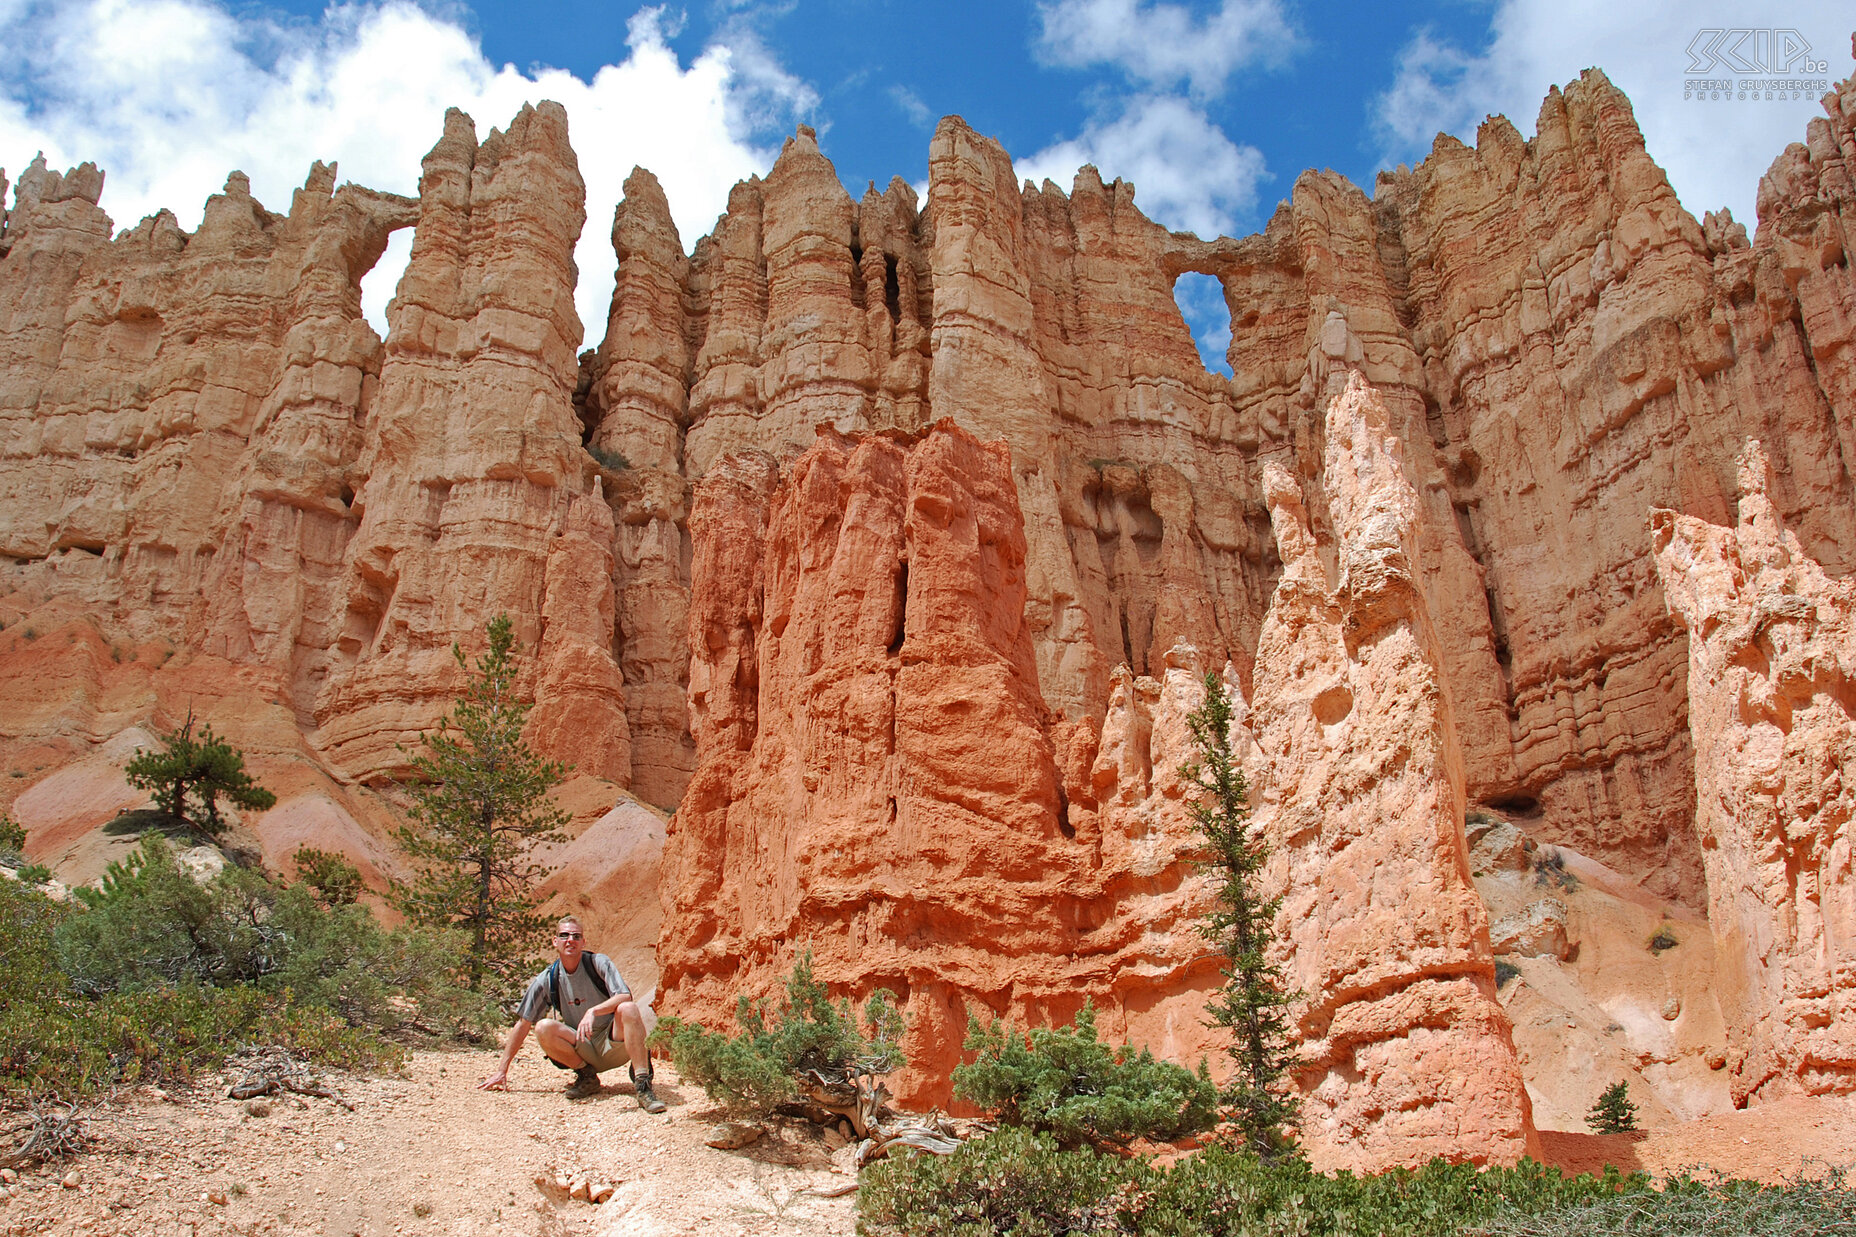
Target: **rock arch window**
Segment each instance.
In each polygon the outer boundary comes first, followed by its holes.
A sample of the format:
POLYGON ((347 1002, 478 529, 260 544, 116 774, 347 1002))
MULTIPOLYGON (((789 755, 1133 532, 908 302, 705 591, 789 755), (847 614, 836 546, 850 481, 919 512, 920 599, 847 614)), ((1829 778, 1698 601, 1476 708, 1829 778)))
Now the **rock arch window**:
POLYGON ((1229 377, 1233 374, 1226 354, 1231 342, 1231 315, 1226 303, 1222 283, 1214 276, 1188 271, 1180 275, 1174 284, 1174 297, 1202 361, 1208 371, 1229 377))
POLYGON ((412 226, 394 230, 381 257, 359 280, 363 315, 382 339, 387 336, 386 306, 393 297, 410 259, 414 232, 412 226))

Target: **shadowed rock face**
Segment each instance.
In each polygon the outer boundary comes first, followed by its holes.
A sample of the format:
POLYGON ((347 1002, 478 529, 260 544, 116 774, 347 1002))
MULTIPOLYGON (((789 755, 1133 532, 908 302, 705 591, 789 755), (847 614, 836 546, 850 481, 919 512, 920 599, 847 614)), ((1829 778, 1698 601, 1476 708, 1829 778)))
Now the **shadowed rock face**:
POLYGON ((1651 518, 1656 559, 1670 607, 1689 632, 1690 724, 1696 755, 1699 833, 1708 877, 1709 917, 1724 973, 1738 980, 1723 998, 1731 1039, 1728 1067, 1736 1100, 1847 1090, 1856 1064, 1856 888, 1851 869, 1852 776, 1856 768, 1856 595, 1849 581, 1830 578, 1780 519, 1772 501, 1773 477, 1760 443, 1751 442, 1742 457, 1738 522, 1731 529, 1662 509, 1651 518))
MULTIPOLYGON (((798 939, 781 924, 846 924, 884 946, 819 946, 825 975, 860 995, 879 980, 907 986, 923 1061, 952 1061, 966 1008, 1057 1020, 1094 998, 1106 1029, 1187 1059, 1207 1046, 1198 1020, 1208 986, 1176 769, 1202 666, 1256 706, 1254 769, 1305 763, 1334 822, 1389 794, 1424 822, 1366 875, 1426 891, 1378 956, 1315 924, 1349 904, 1338 894, 1295 924, 1297 967, 1374 976, 1311 1008, 1308 1084, 1334 1140, 1504 1158, 1526 1127, 1482 989, 1486 926, 1452 868, 1449 814, 1483 804, 1679 906, 1725 915, 1692 728, 1690 639, 1642 532, 1651 507, 1726 526, 1740 444, 1757 436, 1775 465, 1766 501, 1832 582, 1856 567, 1856 285, 1850 276, 1856 88, 1848 83, 1760 184, 1761 231, 1683 211, 1644 148, 1626 99, 1594 70, 1546 99, 1532 142, 1499 118, 1364 194, 1333 175, 1304 174, 1260 235, 1202 240, 1152 224, 1125 183, 1019 186, 1002 147, 949 117, 934 135, 926 200, 900 180, 853 200, 804 128, 687 254, 656 180, 635 169, 612 225, 617 280, 603 343, 580 356, 571 249, 585 218, 578 166, 559 106, 530 107, 482 141, 458 112, 427 159, 417 201, 341 185, 319 164, 284 216, 263 209, 236 173, 190 235, 165 212, 112 239, 96 168, 21 172, 0 238, 0 621, 94 623, 83 674, 51 675, 52 650, 25 650, 0 725, 7 751, 94 741, 153 714, 110 694, 112 643, 137 640, 288 711, 306 751, 343 782, 388 777, 457 690, 453 642, 473 650, 489 617, 507 610, 528 650, 534 743, 677 814, 665 891, 666 1010, 727 1007, 774 984, 798 939), (1387 1118, 1370 1108, 1399 1085, 1381 1063, 1417 1048, 1391 1008, 1494 1080, 1387 1118), (1217 276, 1232 310, 1231 380, 1204 371, 1171 294, 1184 271, 1217 276), (358 283, 396 228, 417 237, 382 342, 360 317, 358 283), (1330 441, 1329 410, 1359 374, 1384 422, 1377 454, 1330 441), (1269 641, 1344 684, 1303 699, 1269 641), (1406 488, 1332 477, 1337 460, 1396 462, 1406 488), (1422 690, 1367 690, 1394 649, 1422 690), (1013 873, 1010 897, 960 883, 990 864, 1013 873)), ((1837 1090, 1855 1076, 1844 1058, 1753 1046, 1778 1007, 1759 994, 1746 1002, 1744 1096, 1794 1078, 1837 1090)), ((1283 849, 1292 894, 1351 882, 1346 848, 1320 861, 1283 849)))

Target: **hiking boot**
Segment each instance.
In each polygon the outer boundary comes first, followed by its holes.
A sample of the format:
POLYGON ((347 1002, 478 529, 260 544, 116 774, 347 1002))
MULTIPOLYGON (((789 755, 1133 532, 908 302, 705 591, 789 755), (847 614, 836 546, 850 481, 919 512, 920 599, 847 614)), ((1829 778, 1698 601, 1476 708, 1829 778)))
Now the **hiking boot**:
POLYGON ((634 1075, 634 1083, 639 1106, 648 1113, 658 1114, 667 1111, 667 1105, 655 1095, 652 1084, 653 1074, 648 1072, 642 1075, 634 1075))
POLYGON ((574 1100, 588 1098, 598 1093, 601 1089, 598 1072, 589 1066, 578 1069, 575 1073, 575 1077, 565 1090, 566 1099, 574 1100))

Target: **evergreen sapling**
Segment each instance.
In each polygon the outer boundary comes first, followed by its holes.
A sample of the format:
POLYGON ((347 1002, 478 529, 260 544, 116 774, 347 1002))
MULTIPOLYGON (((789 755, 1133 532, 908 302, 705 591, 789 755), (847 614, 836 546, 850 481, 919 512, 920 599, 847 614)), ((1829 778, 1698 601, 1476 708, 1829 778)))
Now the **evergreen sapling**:
POLYGON ((1588 1113, 1587 1125, 1598 1134, 1614 1134, 1634 1131, 1638 1128, 1636 1119, 1638 1107, 1628 1098, 1628 1088, 1626 1082, 1619 1080, 1604 1091, 1588 1113))
MULTIPOLYGON (((510 979, 537 966, 536 943, 546 938, 549 925, 533 892, 548 872, 531 857, 534 844, 562 842, 568 817, 547 795, 564 780, 566 765, 541 759, 520 738, 529 707, 515 697, 518 662, 512 624, 505 613, 488 623, 489 650, 477 660, 464 693, 434 732, 424 736, 425 752, 412 760, 413 825, 400 829, 399 843, 420 868, 411 883, 395 884, 391 901, 413 924, 460 931, 466 943, 462 972, 467 989, 479 992, 486 973, 510 979)), ((470 669, 462 649, 454 645, 453 654, 461 668, 470 669)))
POLYGON ((209 723, 202 726, 197 737, 193 733, 194 720, 191 709, 184 724, 176 730, 159 734, 163 750, 143 749, 124 768, 129 785, 150 791, 160 811, 185 822, 209 836, 218 836, 226 828, 217 804, 221 796, 240 808, 265 811, 276 803, 275 795, 262 787, 245 771, 243 754, 214 733, 209 723))
POLYGON ((1266 897, 1259 890, 1259 875, 1269 852, 1266 843, 1248 834, 1247 784, 1230 748, 1231 706, 1220 676, 1208 671, 1204 681, 1205 702, 1187 718, 1195 754, 1180 768, 1181 777, 1196 796, 1189 813, 1208 844, 1204 867, 1218 878, 1214 907, 1204 918, 1200 930, 1221 954, 1225 985, 1209 1005, 1211 1024, 1232 1034, 1231 1054, 1238 1068, 1221 1097, 1246 1146, 1264 1160, 1275 1160, 1293 1147, 1292 1131, 1300 1105, 1290 1092, 1295 1043, 1287 1009, 1300 995, 1288 990, 1281 966, 1268 956, 1279 899, 1266 897))

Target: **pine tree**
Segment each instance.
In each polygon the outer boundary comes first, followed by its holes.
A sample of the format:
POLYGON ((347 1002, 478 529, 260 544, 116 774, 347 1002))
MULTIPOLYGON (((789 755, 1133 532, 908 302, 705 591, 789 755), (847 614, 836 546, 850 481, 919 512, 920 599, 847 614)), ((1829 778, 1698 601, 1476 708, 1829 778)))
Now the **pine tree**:
POLYGON ((188 823, 210 836, 218 836, 226 826, 219 813, 218 800, 221 795, 240 808, 268 810, 277 800, 245 771, 243 754, 215 734, 209 724, 203 725, 197 738, 193 734, 194 719, 191 710, 180 729, 158 735, 164 750, 143 749, 125 767, 126 780, 133 786, 150 791, 160 811, 188 823))
POLYGON ((1299 1105, 1289 1089, 1295 1042, 1286 1009, 1299 995, 1288 990, 1281 967, 1268 956, 1279 899, 1262 896, 1257 881, 1269 849, 1262 840, 1248 836, 1247 786, 1229 745, 1232 710, 1223 684, 1216 673, 1206 674, 1204 703, 1187 718, 1195 752, 1179 772, 1197 797, 1189 812, 1210 847, 1204 867, 1220 878, 1213 909, 1204 917, 1200 930, 1222 955, 1225 985, 1210 1004, 1211 1024, 1232 1034, 1231 1054, 1238 1068, 1221 1097, 1245 1144, 1261 1158, 1271 1160, 1290 1150, 1299 1105))
POLYGON ((1636 1120, 1637 1107, 1628 1097, 1627 1083, 1619 1080, 1604 1091, 1588 1113, 1587 1125, 1598 1134, 1614 1134, 1634 1131, 1638 1128, 1636 1120))
MULTIPOLYGON (((533 966, 549 925, 532 891, 548 872, 531 858, 533 844, 563 841, 568 816, 546 797, 564 778, 567 766, 539 758, 519 737, 529 708, 516 699, 517 656, 511 621, 505 613, 488 623, 489 650, 477 660, 467 688, 435 732, 424 735, 425 753, 412 760, 413 825, 400 829, 400 843, 421 869, 410 884, 395 884, 392 901, 416 925, 460 929, 468 940, 462 969, 467 988, 478 992, 486 973, 510 978, 533 966)), ((470 669, 462 649, 454 645, 454 656, 461 668, 470 669)))

